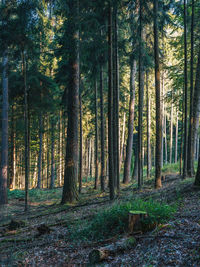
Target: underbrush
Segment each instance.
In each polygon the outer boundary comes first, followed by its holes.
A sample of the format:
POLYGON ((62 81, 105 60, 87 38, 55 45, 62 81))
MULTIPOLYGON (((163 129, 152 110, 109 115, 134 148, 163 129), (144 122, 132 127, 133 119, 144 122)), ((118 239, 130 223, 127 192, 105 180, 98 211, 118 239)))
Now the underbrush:
MULTIPOLYGON (((29 195, 31 203, 32 202, 41 202, 50 200, 51 201, 60 200, 61 198, 61 190, 60 188, 56 188, 56 189, 47 190, 41 189, 33 189, 29 190, 29 195)), ((24 199, 25 195, 25 191, 24 190, 20 190, 16 189, 17 190, 8 190, 8 198, 11 199, 24 199)))
POLYGON ((101 240, 127 232, 128 228, 128 223, 129 211, 145 211, 148 215, 148 220, 144 223, 153 224, 157 224, 162 223, 168 220, 173 214, 176 210, 176 205, 172 206, 164 204, 159 203, 152 200, 148 200, 148 202, 143 201, 138 199, 132 202, 118 203, 114 204, 111 208, 101 211, 97 214, 91 220, 84 223, 82 221, 77 224, 72 228, 70 230, 72 239, 75 240, 79 239, 92 241, 97 240, 101 240))

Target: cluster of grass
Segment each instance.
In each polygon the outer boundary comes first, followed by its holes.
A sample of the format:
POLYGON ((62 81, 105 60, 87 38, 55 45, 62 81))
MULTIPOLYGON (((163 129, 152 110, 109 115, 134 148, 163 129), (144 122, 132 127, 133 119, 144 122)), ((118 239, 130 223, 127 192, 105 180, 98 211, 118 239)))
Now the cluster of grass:
POLYGON ((114 204, 111 208, 101 211, 92 218, 89 223, 88 220, 84 225, 82 221, 72 229, 71 228, 71 232, 73 240, 79 239, 84 240, 101 240, 117 235, 127 232, 128 224, 129 211, 134 211, 134 210, 147 212, 148 218, 145 223, 152 224, 157 224, 162 223, 168 220, 173 214, 176 210, 176 206, 171 206, 164 204, 159 203, 152 200, 148 200, 148 202, 139 199, 131 202, 119 203, 114 204))
MULTIPOLYGON (((61 196, 61 190, 58 188, 54 188, 56 189, 47 190, 37 189, 33 189, 29 190, 29 193, 30 201, 35 202, 41 202, 50 200, 53 201, 60 200, 61 196)), ((11 199, 24 199, 25 195, 25 194, 24 190, 20 190, 16 189, 17 190, 8 190, 8 198, 11 199)))

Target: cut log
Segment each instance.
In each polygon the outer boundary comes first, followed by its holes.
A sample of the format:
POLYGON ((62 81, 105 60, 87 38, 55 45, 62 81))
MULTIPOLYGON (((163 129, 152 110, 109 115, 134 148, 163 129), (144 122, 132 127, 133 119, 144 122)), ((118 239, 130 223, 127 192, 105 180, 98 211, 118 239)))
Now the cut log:
POLYGON ((109 256, 113 256, 120 252, 124 252, 123 251, 132 247, 136 244, 136 239, 132 237, 126 238, 128 237, 126 237, 110 245, 97 249, 93 249, 89 254, 89 260, 90 264, 95 264, 107 259, 108 259, 109 256))
POLYGON ((131 234, 138 231, 143 231, 143 224, 144 218, 145 220, 148 216, 146 212, 142 211, 130 211, 129 214, 129 233, 131 234))

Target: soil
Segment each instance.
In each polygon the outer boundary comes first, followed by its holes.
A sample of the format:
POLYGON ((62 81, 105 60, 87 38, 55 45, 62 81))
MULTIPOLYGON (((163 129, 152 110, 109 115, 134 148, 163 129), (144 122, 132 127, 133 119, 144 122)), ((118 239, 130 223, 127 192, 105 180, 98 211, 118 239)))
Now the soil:
MULTIPOLYGON (((100 242, 91 243, 87 242, 82 242, 76 243, 67 241, 66 236, 69 235, 68 221, 87 220, 100 210, 112 205, 108 198, 107 194, 100 196, 94 196, 83 203, 78 203, 74 206, 63 206, 55 205, 41 206, 33 205, 28 214, 23 213, 22 203, 14 201, 5 209, 1 212, 0 231, 0 266, 90 266, 88 258, 89 253, 92 249, 102 247, 113 243, 117 241, 116 237, 100 242), (21 228, 10 231, 7 228, 10 221, 13 217, 17 220, 25 223, 21 228), (38 235, 38 228, 40 224, 51 229, 42 235, 38 235)), ((200 191, 193 186, 193 179, 183 182, 178 175, 171 174, 167 176, 163 184, 163 188, 159 190, 153 190, 150 182, 146 184, 143 190, 139 191, 129 186, 122 189, 117 201, 124 201, 128 199, 140 198, 147 199, 150 197, 159 201, 163 200, 169 203, 174 203, 178 201, 179 205, 178 209, 173 218, 164 225, 160 225, 151 232, 143 234, 140 233, 135 235, 136 241, 136 246, 116 255, 110 256, 107 260, 95 265, 98 266, 192 266, 200 266, 200 191)))

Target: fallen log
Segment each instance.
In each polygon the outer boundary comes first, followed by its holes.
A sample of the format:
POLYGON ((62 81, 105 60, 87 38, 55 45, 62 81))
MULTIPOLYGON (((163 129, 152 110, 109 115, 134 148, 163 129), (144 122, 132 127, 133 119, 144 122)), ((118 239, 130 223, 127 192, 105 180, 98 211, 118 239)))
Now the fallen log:
POLYGON ((126 238, 128 237, 126 237, 112 244, 97 249, 93 249, 89 254, 89 261, 91 264, 95 264, 107 259, 108 259, 109 256, 113 256, 120 252, 122 252, 127 249, 134 247, 136 243, 136 239, 132 237, 126 238))

